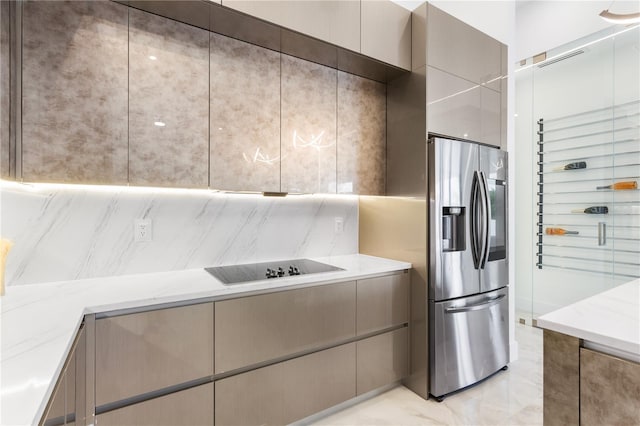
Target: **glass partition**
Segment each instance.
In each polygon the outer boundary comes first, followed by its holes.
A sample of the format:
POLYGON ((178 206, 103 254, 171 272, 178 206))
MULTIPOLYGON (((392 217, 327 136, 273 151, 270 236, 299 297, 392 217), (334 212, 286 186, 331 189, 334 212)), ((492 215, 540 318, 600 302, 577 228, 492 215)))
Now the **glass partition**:
POLYGON ((640 73, 639 28, 616 26, 547 52, 545 60, 535 63, 530 59, 516 71, 516 131, 517 203, 516 308, 521 318, 532 318, 603 291, 640 276, 640 128, 640 90, 637 77, 640 73))

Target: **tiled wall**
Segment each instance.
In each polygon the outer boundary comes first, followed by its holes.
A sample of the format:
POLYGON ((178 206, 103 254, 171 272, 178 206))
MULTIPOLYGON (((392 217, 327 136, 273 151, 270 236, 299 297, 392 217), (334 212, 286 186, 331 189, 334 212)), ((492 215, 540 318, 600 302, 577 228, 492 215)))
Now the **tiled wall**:
POLYGON ((283 198, 252 195, 214 193, 209 191, 176 191, 121 188, 57 187, 39 187, 5 182, 0 192, 1 221, 0 228, 3 238, 10 238, 15 244, 7 260, 6 282, 8 286, 15 285, 136 273, 154 272, 277 259, 337 255, 358 253, 358 199, 354 196, 299 195, 283 198), (143 217, 152 219, 152 242, 135 242, 133 236, 134 219, 143 217), (334 217, 344 218, 344 233, 334 233, 334 217))
POLYGON ((23 51, 23 178, 27 181, 75 182, 211 188, 238 191, 282 191, 286 192, 383 194, 386 138, 386 85, 305 61, 108 1, 24 2, 23 51))

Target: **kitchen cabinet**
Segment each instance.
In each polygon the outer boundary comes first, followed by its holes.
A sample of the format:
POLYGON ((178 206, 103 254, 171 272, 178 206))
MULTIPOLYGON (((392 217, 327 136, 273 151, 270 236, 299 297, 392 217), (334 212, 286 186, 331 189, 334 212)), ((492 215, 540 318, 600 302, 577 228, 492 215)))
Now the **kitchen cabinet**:
POLYGON ((95 361, 95 398, 97 406, 113 402, 213 375, 213 302, 172 308, 162 309, 97 319, 95 325, 96 356, 95 361))
POLYGON ((222 5, 278 25, 357 52, 360 52, 360 27, 361 19, 360 14, 361 2, 357 0, 311 0, 300 2, 295 2, 283 0, 223 0, 222 5))
POLYGON ((427 126, 429 132, 476 141, 500 147, 506 145, 506 129, 507 87, 506 83, 507 63, 507 47, 498 41, 427 3, 425 24, 427 75, 427 126))
POLYGON ((101 426, 117 426, 126 425, 149 426, 181 426, 214 425, 214 409, 213 405, 214 389, 213 383, 205 384, 138 403, 96 415, 97 424, 101 426))
POLYGON ((280 68, 281 55, 277 52, 217 34, 211 32, 210 59, 210 127, 210 187, 229 190, 244 191, 280 191, 280 88, 281 81, 280 68))
POLYGON ((439 9, 427 3, 426 43, 427 59, 427 65, 442 70, 474 83, 483 85, 496 91, 500 91, 500 78, 502 74, 502 44, 489 36, 439 9))
POLYGON ((580 351, 580 384, 579 388, 580 398, 580 424, 585 425, 620 424, 638 424, 640 420, 640 364, 582 347, 580 351))
POLYGON ((399 329, 358 341, 356 348, 357 357, 356 361, 357 369, 356 383, 357 389, 357 396, 401 380, 407 377, 409 365, 408 346, 408 327, 403 327, 399 329))
POLYGON ((336 347, 219 380, 215 385, 215 423, 223 425, 279 425, 291 423, 356 396, 355 372, 356 368, 356 343, 350 343, 336 347))
POLYGON ((409 273, 404 273, 390 275, 360 280, 357 281, 357 334, 361 335, 386 329, 395 326, 401 325, 408 322, 409 294, 409 273))
POLYGON ((76 407, 84 402, 83 387, 77 383, 76 377, 82 377, 82 370, 84 366, 85 331, 81 328, 63 368, 58 381, 54 390, 44 417, 44 425, 48 426, 63 425, 71 425, 75 424, 76 414, 76 407))
POLYGON ((328 345, 337 343, 355 336, 356 282, 344 282, 334 284, 253 296, 223 301, 215 302, 215 374, 221 373, 328 345))
POLYGON ((112 2, 75 1, 59 2, 33 2, 24 2, 22 18, 22 118, 21 157, 22 177, 25 181, 112 184, 126 184, 128 157, 128 80, 128 7, 112 2))
POLYGON ((361 5, 361 53, 365 55, 407 70, 411 70, 411 12, 405 8, 391 1, 369 0, 362 0, 361 5))
POLYGON ((346 73, 338 70, 337 93, 337 193, 368 195, 384 195, 386 180, 386 88, 384 84, 346 73))
POLYGON ((297 193, 336 193, 336 135, 337 97, 336 92, 337 70, 289 56, 281 55, 281 191, 297 193))
POLYGON ((129 86, 128 90, 129 110, 129 141, 128 180, 131 185, 203 188, 208 187, 209 117, 209 32, 204 30, 135 9, 129 9, 129 86))

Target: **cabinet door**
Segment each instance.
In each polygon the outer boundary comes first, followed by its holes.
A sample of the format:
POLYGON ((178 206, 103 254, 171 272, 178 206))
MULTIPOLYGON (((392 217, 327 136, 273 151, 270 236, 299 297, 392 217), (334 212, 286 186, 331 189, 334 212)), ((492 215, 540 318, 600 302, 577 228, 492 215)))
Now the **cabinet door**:
POLYGON ((584 425, 598 425, 609 424, 625 425, 640 424, 640 364, 584 348, 580 348, 580 423, 584 425))
POLYGON ((226 378, 216 382, 215 387, 216 425, 280 425, 290 423, 355 397, 355 381, 356 353, 355 342, 330 349, 226 378))
POLYGON ((207 425, 212 426, 214 422, 213 396, 214 388, 213 382, 203 385, 177 392, 97 415, 97 424, 101 426, 119 426, 126 425, 149 426, 186 426, 207 425))
POLYGON ((386 149, 386 88, 384 84, 339 71, 337 98, 338 106, 337 125, 337 175, 338 181, 337 192, 365 195, 385 195, 386 149))
POLYGON ((365 339, 357 342, 357 394, 359 395, 389 384, 399 381, 408 375, 408 327, 403 328, 365 339))
POLYGON ((215 315, 215 370, 217 374, 291 354, 334 343, 355 336, 355 281, 268 294, 216 302, 215 315))
POLYGON ((502 47, 501 43, 478 30, 429 4, 427 11, 427 65, 437 68, 478 84, 484 84, 488 87, 500 91, 500 79, 502 68, 502 47))
POLYGON ((339 46, 355 51, 360 51, 360 0, 310 0, 300 1, 272 0, 268 1, 252 0, 222 0, 223 5, 279 25, 339 46))
POLYGON ((384 62, 411 71, 411 12, 405 8, 389 0, 362 0, 361 5, 361 15, 362 27, 361 34, 362 46, 361 53, 384 62))
POLYGON ((212 375, 213 371, 213 303, 195 305, 150 311, 100 319, 96 321, 96 387, 95 392, 96 406, 212 375))
POLYGON ((482 136, 482 87, 477 84, 436 68, 427 66, 427 125, 428 131, 454 137, 479 141, 482 136))
POLYGON ((392 275, 361 280, 357 280, 357 334, 361 335, 408 322, 409 294, 409 273, 401 273, 392 275))
POLYGON ((130 9, 129 14, 129 181, 131 185, 206 188, 208 184, 209 120, 209 32, 204 30, 135 9, 130 9))
POLYGON ((485 87, 481 87, 481 134, 478 141, 500 147, 502 138, 501 129, 502 122, 501 99, 501 93, 497 91, 485 87))
POLYGON ((123 184, 127 182, 128 142, 127 134, 128 122, 128 31, 127 26, 128 8, 114 2, 88 1, 46 2, 24 2, 22 33, 22 178, 27 181, 123 184))

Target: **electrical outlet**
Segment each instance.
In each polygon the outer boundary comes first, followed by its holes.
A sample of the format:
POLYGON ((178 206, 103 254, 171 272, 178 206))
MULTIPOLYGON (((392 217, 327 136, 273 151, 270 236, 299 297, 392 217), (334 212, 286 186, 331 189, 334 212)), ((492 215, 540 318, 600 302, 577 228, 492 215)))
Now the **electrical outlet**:
POLYGON ((334 220, 334 230, 335 234, 342 234, 344 231, 344 219, 341 217, 335 217, 334 220))
POLYGON ((152 241, 152 223, 151 219, 135 219, 134 222, 134 240, 137 242, 147 242, 152 241))

